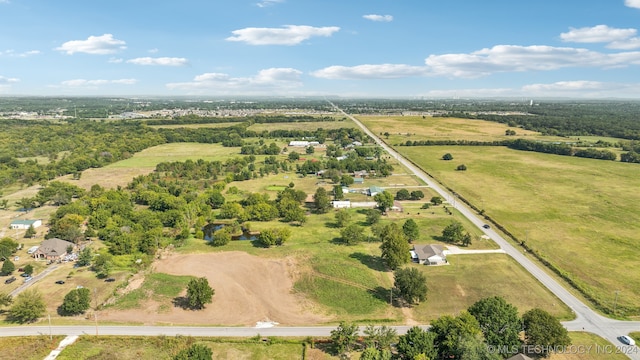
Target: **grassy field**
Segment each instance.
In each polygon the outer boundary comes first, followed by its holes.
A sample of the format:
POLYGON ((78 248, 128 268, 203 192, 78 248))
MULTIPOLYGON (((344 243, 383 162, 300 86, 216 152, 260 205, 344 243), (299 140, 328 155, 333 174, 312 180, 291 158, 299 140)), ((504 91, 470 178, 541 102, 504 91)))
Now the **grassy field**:
POLYGON ((569 335, 572 341, 573 347, 567 349, 567 353, 551 355, 548 359, 553 360, 620 360, 629 359, 625 354, 616 353, 616 348, 622 344, 612 344, 606 340, 590 333, 582 332, 570 332, 569 335))
POLYGON ((159 273, 150 273, 145 278, 142 286, 118 298, 115 303, 111 307, 118 309, 125 309, 138 308, 142 301, 149 299, 162 303, 167 309, 172 303, 173 299, 177 297, 187 286, 190 280, 194 278, 190 276, 177 276, 159 273))
POLYGON ((45 335, 40 336, 26 337, 6 337, 0 338, 0 360, 40 360, 45 358, 50 352, 56 348, 64 336, 53 336, 51 340, 50 337, 45 335))
POLYGON ((399 147, 400 151, 430 173, 480 208, 484 208, 490 216, 566 272, 606 306, 613 305, 614 291, 620 290, 617 306, 621 316, 626 311, 639 312, 640 284, 637 280, 637 272, 628 270, 636 268, 639 242, 637 236, 640 226, 640 214, 637 210, 640 194, 636 190, 640 185, 637 165, 616 162, 586 159, 512 150, 501 147, 435 147, 399 147), (452 161, 441 161, 442 154, 449 152, 455 157, 452 161), (465 164, 469 170, 463 172, 454 170, 458 164, 465 164))
POLYGON ((150 125, 149 128, 167 128, 171 129, 180 128, 221 128, 230 127, 242 124, 241 122, 225 122, 221 123, 216 123, 194 124, 176 124, 154 125, 150 125))
POLYGON ((248 127, 248 130, 259 132, 272 130, 276 128, 279 130, 301 130, 314 131, 320 128, 323 129, 328 130, 344 128, 352 128, 356 126, 354 122, 350 121, 333 121, 311 122, 305 122, 273 123, 264 123, 254 124, 248 127))
POLYGON ((413 141, 428 140, 464 140, 488 142, 523 137, 529 138, 541 136, 537 132, 516 128, 512 128, 504 124, 481 120, 473 120, 457 118, 452 118, 412 116, 358 116, 359 120, 363 122, 371 131, 383 138, 390 144, 404 143, 409 140, 413 141), (516 136, 505 136, 505 132, 508 128, 516 131, 516 136), (382 134, 389 133, 388 139, 382 134))
POLYGON ((229 157, 239 155, 239 148, 231 147, 224 147, 218 144, 184 143, 170 143, 148 148, 136 154, 131 158, 109 165, 103 169, 106 171, 112 171, 119 168, 139 168, 143 167, 150 168, 154 168, 158 163, 170 161, 181 161, 202 159, 209 161, 217 160, 222 161, 229 157))
MULTIPOLYGON (((104 359, 135 360, 155 360, 172 359, 181 350, 188 347, 192 342, 208 346, 212 350, 214 359, 226 359, 230 360, 241 359, 263 360, 278 359, 298 359, 302 357, 303 346, 298 340, 285 343, 263 343, 260 339, 250 340, 215 338, 167 337, 101 337, 81 336, 76 343, 66 348, 56 359, 64 360, 104 359)), ((326 359, 332 359, 327 355, 326 359)))
POLYGON ((518 264, 512 258, 502 254, 475 254, 471 255, 451 255, 447 258, 450 265, 433 267, 417 265, 413 265, 426 275, 429 290, 427 301, 413 308, 414 319, 421 323, 427 322, 443 315, 458 313, 482 298, 493 296, 501 296, 518 308, 521 314, 535 307, 544 309, 560 319, 567 320, 572 318, 571 311, 552 294, 534 279, 518 264))

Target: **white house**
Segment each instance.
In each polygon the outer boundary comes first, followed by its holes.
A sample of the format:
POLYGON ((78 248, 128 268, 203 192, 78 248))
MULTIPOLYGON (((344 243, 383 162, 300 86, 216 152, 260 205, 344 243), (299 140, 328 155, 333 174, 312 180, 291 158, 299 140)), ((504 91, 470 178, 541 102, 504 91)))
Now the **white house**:
POLYGON ((310 142, 308 141, 290 141, 289 144, 289 146, 296 147, 306 147, 310 145, 310 142))
POLYGON ((10 225, 10 229, 21 230, 25 230, 29 228, 32 225, 34 229, 42 225, 42 221, 38 219, 39 220, 15 220, 11 221, 10 225))
POLYGON ((413 261, 426 265, 443 265, 448 263, 446 259, 447 251, 445 251, 441 245, 414 245, 414 249, 411 253, 413 261))

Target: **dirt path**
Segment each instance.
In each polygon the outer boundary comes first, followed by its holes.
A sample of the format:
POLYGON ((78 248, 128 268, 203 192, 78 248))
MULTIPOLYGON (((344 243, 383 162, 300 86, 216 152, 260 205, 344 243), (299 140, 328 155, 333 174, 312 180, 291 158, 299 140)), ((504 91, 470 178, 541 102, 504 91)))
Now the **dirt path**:
POLYGON ((141 322, 147 324, 199 324, 222 325, 255 325, 259 321, 271 320, 284 325, 308 325, 321 324, 331 319, 314 312, 312 304, 300 296, 292 293, 293 281, 291 275, 296 265, 291 259, 266 259, 239 252, 225 252, 212 254, 171 255, 153 264, 156 272, 177 275, 189 275, 207 278, 215 291, 212 303, 207 305, 204 310, 196 311, 186 310, 149 301, 143 305, 141 309, 119 311, 110 309, 102 311, 98 317, 102 320, 141 322))

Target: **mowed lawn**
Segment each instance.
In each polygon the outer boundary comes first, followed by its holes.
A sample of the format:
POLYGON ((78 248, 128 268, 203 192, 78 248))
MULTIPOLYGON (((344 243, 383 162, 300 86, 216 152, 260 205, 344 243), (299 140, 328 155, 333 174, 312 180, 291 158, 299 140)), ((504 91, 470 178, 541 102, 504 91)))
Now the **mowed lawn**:
POLYGON ((219 144, 185 143, 169 143, 145 149, 128 159, 117 162, 104 167, 105 171, 109 171, 120 168, 154 168, 159 163, 202 159, 208 161, 223 161, 229 157, 240 156, 240 148, 236 147, 224 147, 219 144))
POLYGON ((591 294, 606 306, 613 307, 614 291, 619 291, 616 308, 621 316, 630 311, 639 313, 640 285, 637 268, 640 242, 638 235, 640 228, 640 215, 638 211, 640 179, 638 165, 512 150, 502 147, 433 146, 429 147, 398 147, 399 151, 480 208, 515 235, 586 287, 591 294), (455 159, 449 161, 441 160, 443 153, 451 153, 455 159), (458 164, 466 164, 468 171, 455 171, 458 164))
POLYGON ((289 130, 314 131, 321 128, 321 129, 330 130, 344 128, 353 128, 357 126, 350 120, 339 121, 335 121, 300 122, 274 123, 256 123, 248 127, 248 130, 257 132, 266 131, 271 131, 275 129, 282 130, 289 130))
POLYGON ((451 265, 436 266, 413 265, 426 275, 428 287, 428 300, 413 308, 414 319, 421 323, 428 322, 443 315, 456 314, 466 309, 480 299, 493 296, 501 296, 508 302, 516 306, 521 314, 533 308, 540 308, 563 320, 572 319, 572 313, 563 303, 545 288, 526 271, 510 257, 504 254, 469 254, 465 255, 450 255, 447 259, 451 265))

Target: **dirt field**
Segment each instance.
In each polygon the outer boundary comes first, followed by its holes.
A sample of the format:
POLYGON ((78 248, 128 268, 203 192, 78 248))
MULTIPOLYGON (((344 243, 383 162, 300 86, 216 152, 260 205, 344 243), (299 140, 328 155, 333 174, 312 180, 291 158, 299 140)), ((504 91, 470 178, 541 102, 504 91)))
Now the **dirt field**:
POLYGON ((310 325, 325 323, 329 318, 313 312, 312 305, 299 296, 291 292, 294 280, 291 275, 296 265, 293 260, 265 259, 240 252, 225 252, 213 254, 172 255, 157 262, 154 266, 156 272, 177 275, 205 276, 215 291, 212 304, 207 304, 204 310, 192 311, 173 306, 159 310, 160 304, 149 301, 141 309, 127 310, 104 310, 97 316, 104 321, 115 321, 138 322, 148 324, 196 324, 219 325, 256 325, 256 322, 268 320, 277 322, 282 325, 310 325))

